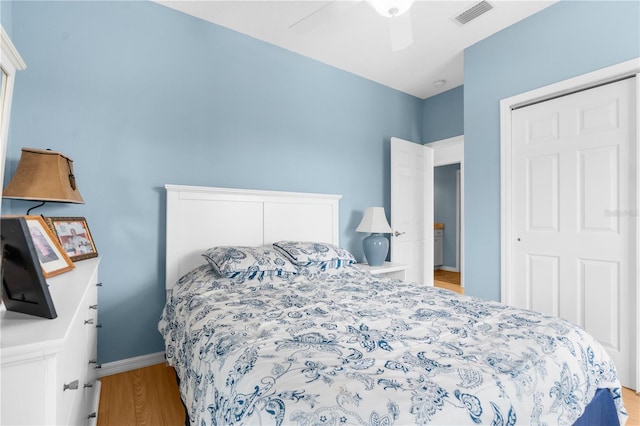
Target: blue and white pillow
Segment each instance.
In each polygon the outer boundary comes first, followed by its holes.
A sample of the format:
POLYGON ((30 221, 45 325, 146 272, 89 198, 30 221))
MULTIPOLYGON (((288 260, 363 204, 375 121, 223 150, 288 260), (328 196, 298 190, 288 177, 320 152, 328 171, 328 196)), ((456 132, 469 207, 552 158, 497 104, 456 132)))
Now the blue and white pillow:
POLYGON ((202 255, 211 265, 216 273, 221 276, 229 278, 253 279, 262 280, 266 278, 287 278, 297 273, 297 269, 286 258, 271 247, 220 246, 207 249, 202 255))
POLYGON ((336 269, 356 263, 356 260, 350 252, 340 247, 325 243, 298 241, 280 241, 273 244, 274 247, 295 265, 300 267, 313 266, 318 266, 321 270, 330 269, 336 269))

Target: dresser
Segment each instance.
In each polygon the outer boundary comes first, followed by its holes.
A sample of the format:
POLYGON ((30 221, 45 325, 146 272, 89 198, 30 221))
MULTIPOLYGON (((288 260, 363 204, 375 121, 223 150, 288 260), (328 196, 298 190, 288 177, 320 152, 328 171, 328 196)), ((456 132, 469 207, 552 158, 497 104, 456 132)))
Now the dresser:
POLYGON ((49 289, 58 316, 54 319, 47 319, 5 310, 3 305, 0 314, 0 343, 1 397, 0 424, 23 425, 90 425, 96 423, 100 384, 97 378, 97 307, 99 258, 77 261, 73 270, 48 279, 49 289))

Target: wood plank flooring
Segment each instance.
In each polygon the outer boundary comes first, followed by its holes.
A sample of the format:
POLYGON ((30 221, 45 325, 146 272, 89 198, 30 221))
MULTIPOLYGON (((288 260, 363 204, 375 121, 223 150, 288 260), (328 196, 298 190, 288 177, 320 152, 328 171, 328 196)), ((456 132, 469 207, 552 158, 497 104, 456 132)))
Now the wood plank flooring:
MULTIPOLYGON (((97 426, 183 426, 185 422, 185 412, 180 398, 174 370, 164 364, 160 364, 152 366, 101 378, 102 386, 97 426)), ((640 396, 628 388, 623 388, 622 396, 629 415, 627 426, 640 426, 640 396)))
POLYGON ((185 426, 185 412, 180 397, 174 369, 163 364, 158 364, 153 366, 134 370, 101 378, 101 391, 97 426, 185 426))
POLYGON ((434 287, 444 288, 455 292, 460 294, 464 294, 463 288, 461 286, 461 278, 459 272, 454 272, 442 270, 436 269, 438 270, 434 270, 434 287))

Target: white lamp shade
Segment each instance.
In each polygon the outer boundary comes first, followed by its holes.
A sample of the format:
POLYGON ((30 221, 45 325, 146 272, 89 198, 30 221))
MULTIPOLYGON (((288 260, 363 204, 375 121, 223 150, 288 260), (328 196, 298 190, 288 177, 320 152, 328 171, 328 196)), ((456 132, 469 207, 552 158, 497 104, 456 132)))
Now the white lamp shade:
POLYGON ((382 207, 370 207, 366 209, 363 219, 356 230, 356 232, 375 233, 391 233, 392 230, 386 218, 384 208, 382 207))

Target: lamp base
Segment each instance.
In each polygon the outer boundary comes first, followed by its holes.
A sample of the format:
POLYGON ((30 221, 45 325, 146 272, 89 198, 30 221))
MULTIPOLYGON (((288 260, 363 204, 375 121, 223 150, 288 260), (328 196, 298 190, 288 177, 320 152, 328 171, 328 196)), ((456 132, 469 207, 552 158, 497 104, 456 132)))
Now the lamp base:
POLYGON ((373 233, 363 240, 363 249, 367 262, 371 266, 382 266, 387 256, 389 245, 389 240, 380 233, 373 233))

